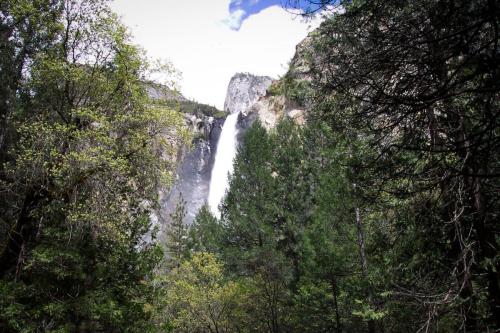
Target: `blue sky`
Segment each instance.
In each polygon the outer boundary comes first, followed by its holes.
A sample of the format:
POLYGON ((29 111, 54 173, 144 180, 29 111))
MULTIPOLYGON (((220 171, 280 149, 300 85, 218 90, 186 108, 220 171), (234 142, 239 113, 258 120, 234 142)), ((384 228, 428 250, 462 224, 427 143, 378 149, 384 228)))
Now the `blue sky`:
POLYGON ((299 6, 302 10, 309 10, 315 7, 306 0, 295 1, 283 0, 231 0, 229 6, 229 10, 232 20, 228 24, 232 30, 239 30, 244 21, 251 16, 258 14, 265 9, 274 6, 289 7, 289 4, 293 2, 294 4, 299 6))
POLYGON ((282 4, 282 0, 232 0, 229 6, 229 11, 231 15, 235 16, 236 20, 235 25, 231 27, 235 30, 238 30, 243 22, 252 15, 258 14, 263 10, 269 7, 282 4))

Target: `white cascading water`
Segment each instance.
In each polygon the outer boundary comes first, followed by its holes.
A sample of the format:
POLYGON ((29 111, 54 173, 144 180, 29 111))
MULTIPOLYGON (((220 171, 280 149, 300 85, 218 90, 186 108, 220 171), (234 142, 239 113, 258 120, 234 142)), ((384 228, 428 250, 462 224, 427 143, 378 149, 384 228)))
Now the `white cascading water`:
POLYGON ((221 216, 218 207, 226 193, 229 186, 229 176, 233 171, 233 162, 236 155, 237 145, 237 123, 239 112, 235 112, 227 116, 222 129, 217 148, 214 164, 212 171, 209 190, 208 203, 212 213, 219 217, 221 216))

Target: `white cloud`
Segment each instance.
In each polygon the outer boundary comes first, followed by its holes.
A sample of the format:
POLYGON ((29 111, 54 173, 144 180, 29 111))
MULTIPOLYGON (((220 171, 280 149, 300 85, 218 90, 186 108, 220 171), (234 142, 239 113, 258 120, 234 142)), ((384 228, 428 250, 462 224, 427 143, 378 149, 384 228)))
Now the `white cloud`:
POLYGON ((156 58, 168 58, 182 73, 181 91, 187 97, 222 108, 228 83, 232 75, 237 72, 250 72, 256 74, 277 77, 285 73, 289 59, 294 55, 295 46, 308 34, 310 23, 306 23, 277 6, 270 7, 244 21, 239 31, 231 30, 223 21, 229 17, 228 9, 230 0, 198 0, 188 1, 166 0, 115 0, 113 7, 123 18, 124 23, 130 27, 135 37, 135 41, 146 49, 149 55, 156 58))
POLYGON ((222 22, 227 25, 230 29, 235 30, 239 30, 242 24, 242 20, 244 15, 246 14, 244 10, 240 9, 239 9, 228 15, 230 16, 222 21, 222 22))

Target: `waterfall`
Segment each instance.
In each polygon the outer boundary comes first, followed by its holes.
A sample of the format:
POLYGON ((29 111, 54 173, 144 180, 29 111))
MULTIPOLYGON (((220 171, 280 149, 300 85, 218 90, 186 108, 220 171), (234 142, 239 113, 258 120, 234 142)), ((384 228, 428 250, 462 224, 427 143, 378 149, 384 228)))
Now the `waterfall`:
POLYGON ((236 112, 228 115, 224 123, 217 147, 217 150, 211 176, 209 191, 208 202, 210 208, 213 214, 220 218, 218 206, 221 202, 229 186, 229 181, 228 177, 233 171, 233 161, 236 155, 237 143, 237 123, 239 112, 236 112))

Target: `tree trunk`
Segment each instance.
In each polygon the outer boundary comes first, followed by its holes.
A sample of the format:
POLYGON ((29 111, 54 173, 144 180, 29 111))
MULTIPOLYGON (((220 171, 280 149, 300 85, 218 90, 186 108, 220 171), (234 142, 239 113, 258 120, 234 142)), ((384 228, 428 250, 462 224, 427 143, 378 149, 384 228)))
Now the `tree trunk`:
MULTIPOLYGON (((367 262, 365 252, 365 238, 363 226, 361 219, 359 206, 355 208, 356 222, 357 232, 358 238, 358 242, 360 261, 362 272, 362 276, 365 281, 369 284, 368 277, 367 262)), ((367 324, 368 328, 368 333, 375 333, 375 324, 374 320, 368 320, 367 324)), ((371 289, 368 292, 368 301, 371 306, 371 289)))
POLYGON ((463 172, 462 176, 468 192, 468 196, 470 200, 470 214, 476 235, 477 242, 479 246, 479 253, 475 254, 477 262, 485 261, 489 262, 484 269, 479 270, 486 274, 487 282, 487 296, 490 309, 490 317, 492 322, 494 322, 496 327, 500 327, 500 263, 495 263, 495 257, 498 255, 500 248, 496 239, 495 232, 490 227, 490 216, 487 211, 487 199, 484 195, 480 178, 478 173, 488 174, 488 166, 483 164, 484 159, 476 155, 474 150, 470 146, 467 126, 464 115, 460 114, 458 118, 457 154, 463 162, 463 172))
POLYGON ((32 219, 30 215, 33 209, 38 203, 41 198, 40 194, 37 194, 34 190, 29 190, 25 197, 22 208, 16 223, 12 230, 9 232, 8 241, 3 253, 0 254, 0 277, 3 276, 15 268, 16 280, 19 276, 22 264, 24 260, 23 256, 27 250, 26 246, 33 232, 32 219))
POLYGON ((338 294, 337 296, 338 291, 336 290, 338 290, 333 274, 330 273, 330 283, 333 295, 333 303, 335 315, 336 324, 335 331, 340 333, 341 331, 342 333, 342 326, 341 326, 339 310, 338 303, 338 294))
POLYGON ((479 178, 477 176, 472 178, 472 184, 474 203, 474 209, 477 216, 474 220, 474 227, 476 231, 481 254, 479 258, 483 258, 491 262, 485 268, 488 284, 488 296, 491 312, 491 317, 497 328, 500 328, 500 288, 499 284, 500 278, 500 263, 495 263, 495 258, 499 252, 499 247, 495 237, 495 233, 488 229, 488 215, 486 212, 479 178))

